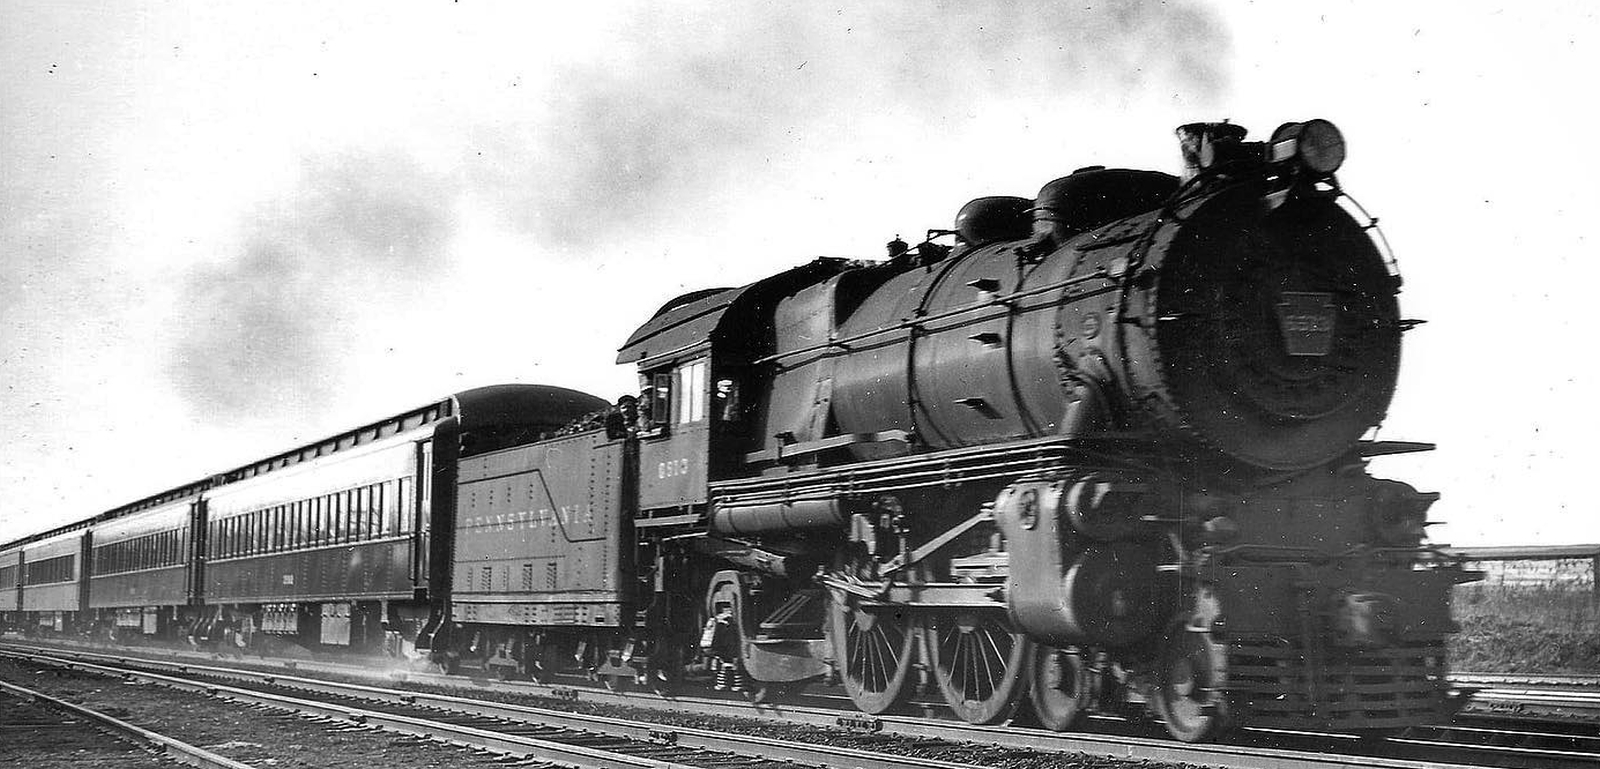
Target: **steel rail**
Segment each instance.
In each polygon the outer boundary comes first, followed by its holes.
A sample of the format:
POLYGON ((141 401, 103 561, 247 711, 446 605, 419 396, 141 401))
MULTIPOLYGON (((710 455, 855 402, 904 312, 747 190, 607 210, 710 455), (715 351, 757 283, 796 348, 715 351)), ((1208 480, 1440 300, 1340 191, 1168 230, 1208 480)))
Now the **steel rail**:
POLYGON ((1600 691, 1580 689, 1530 689, 1496 688, 1475 692, 1461 715, 1470 718, 1512 720, 1531 723, 1576 723, 1591 724, 1600 723, 1600 691))
POLYGON ((1496 674, 1473 672, 1461 672, 1450 675, 1453 683, 1470 686, 1477 685, 1500 687, 1522 686, 1527 687, 1547 687, 1557 689, 1600 689, 1600 675, 1565 674, 1496 674))
POLYGON ((204 769, 255 769, 252 765, 243 763, 171 737, 152 731, 80 705, 69 702, 5 681, 0 681, 0 689, 19 697, 33 701, 103 726, 179 763, 204 769))
MULTIPOLYGON (((1022 749, 1084 753, 1133 761, 1157 761, 1239 769, 1442 769, 1479 765, 1419 760, 1236 745, 1189 744, 1162 739, 1083 733, 1060 733, 1007 726, 982 726, 913 716, 850 714, 827 708, 778 704, 760 704, 703 697, 675 697, 639 692, 629 694, 548 684, 495 682, 505 690, 563 699, 641 707, 665 707, 701 715, 777 719, 785 722, 909 737, 967 741, 1022 749)), ((123 663, 174 667, 182 671, 296 685, 305 680, 318 687, 348 687, 351 691, 366 687, 258 671, 81 652, 67 654, 112 660, 123 663)), ((449 708, 452 702, 465 702, 477 707, 555 713, 565 718, 592 718, 571 713, 412 691, 373 688, 390 696, 411 699, 412 704, 449 708)), ((460 688, 465 682, 458 676, 407 673, 398 680, 460 688)), ((925 759, 864 753, 876 760, 899 760, 894 768, 940 766, 925 759)), ((362 669, 319 664, 315 667, 340 675, 362 675, 362 669)), ((1571 760, 1560 751, 1522 752, 1523 757, 1571 760)), ((698 731, 644 724, 654 732, 681 733, 698 731)), ((398 678, 366 669, 364 677, 398 678)), ((742 738, 766 747, 770 742, 759 738, 742 738)), ((850 767, 884 767, 888 765, 849 763, 850 767)), ((739 736, 712 732, 725 739, 739 736)))
MULTIPOLYGON (((617 739, 659 747, 666 746, 722 755, 715 763, 727 763, 729 758, 767 762, 792 762, 845 769, 982 769, 972 765, 829 746, 774 740, 770 738, 656 724, 452 696, 340 683, 308 678, 201 666, 183 666, 187 670, 340 697, 405 705, 617 739)), ((91 670, 109 675, 133 676, 172 686, 353 721, 362 724, 501 751, 533 755, 585 767, 610 768, 646 767, 694 769, 705 764, 650 759, 564 742, 503 733, 469 725, 427 721, 404 716, 167 676, 106 666, 30 651, 28 659, 91 670)), ((16 653, 0 649, 0 655, 16 653)))

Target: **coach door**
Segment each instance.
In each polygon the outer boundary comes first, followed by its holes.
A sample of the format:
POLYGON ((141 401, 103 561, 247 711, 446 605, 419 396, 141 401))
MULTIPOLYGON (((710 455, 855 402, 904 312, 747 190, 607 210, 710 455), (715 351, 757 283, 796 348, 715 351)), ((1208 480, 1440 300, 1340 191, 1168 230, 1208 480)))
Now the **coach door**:
POLYGON ((189 517, 186 535, 188 540, 184 549, 185 563, 185 583, 186 603, 191 606, 201 605, 203 601, 204 574, 208 539, 207 512, 207 501, 203 498, 198 498, 190 503, 189 517))
POLYGON ((417 469, 415 503, 407 513, 412 519, 411 531, 416 532, 412 539, 413 556, 412 561, 412 582, 417 585, 425 584, 429 576, 432 508, 432 498, 434 483, 434 460, 432 439, 418 442, 416 465, 417 469))

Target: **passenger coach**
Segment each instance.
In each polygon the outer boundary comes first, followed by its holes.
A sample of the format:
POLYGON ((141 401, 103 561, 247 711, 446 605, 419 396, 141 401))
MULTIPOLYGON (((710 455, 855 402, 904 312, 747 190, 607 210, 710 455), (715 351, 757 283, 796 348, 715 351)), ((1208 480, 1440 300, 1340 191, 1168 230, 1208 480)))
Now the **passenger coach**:
POLYGON ((66 632, 76 629, 84 603, 85 586, 82 580, 82 563, 90 541, 88 532, 80 526, 76 530, 58 534, 24 545, 20 552, 22 589, 19 608, 35 628, 66 632))
POLYGON ((299 645, 399 649, 401 638, 414 639, 427 618, 446 612, 448 541, 434 541, 432 531, 453 532, 457 459, 534 440, 608 404, 600 399, 562 387, 503 385, 467 391, 316 442, 107 511, 91 519, 0 547, 0 619, 7 627, 54 634, 93 634, 124 639, 155 636, 247 646, 273 636, 299 645))
POLYGON ((94 526, 87 604, 95 616, 95 625, 118 638, 126 640, 140 636, 173 635, 179 627, 193 622, 199 599, 195 553, 195 529, 202 507, 199 484, 187 486, 106 513, 106 520, 94 526))

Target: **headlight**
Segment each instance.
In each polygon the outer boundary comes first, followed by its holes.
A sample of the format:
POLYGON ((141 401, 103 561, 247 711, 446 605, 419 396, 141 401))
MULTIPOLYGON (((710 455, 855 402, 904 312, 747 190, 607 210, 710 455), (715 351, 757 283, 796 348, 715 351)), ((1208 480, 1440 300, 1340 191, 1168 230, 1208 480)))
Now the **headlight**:
POLYGON ((1300 123, 1285 123, 1274 132, 1271 141, 1271 157, 1275 161, 1295 160, 1307 170, 1320 176, 1332 175, 1342 164, 1346 155, 1346 146, 1342 134, 1336 126, 1329 121, 1320 118, 1300 123))

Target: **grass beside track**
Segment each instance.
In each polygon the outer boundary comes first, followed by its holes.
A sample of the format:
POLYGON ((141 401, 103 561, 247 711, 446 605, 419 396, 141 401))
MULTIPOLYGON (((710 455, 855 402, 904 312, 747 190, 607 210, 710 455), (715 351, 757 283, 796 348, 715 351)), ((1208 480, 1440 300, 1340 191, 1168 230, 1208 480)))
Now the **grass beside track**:
POLYGON ((1454 599, 1454 615, 1462 630, 1451 642, 1451 669, 1488 673, 1527 674, 1600 674, 1600 615, 1589 587, 1543 586, 1520 587, 1470 584, 1458 587, 1454 599))

